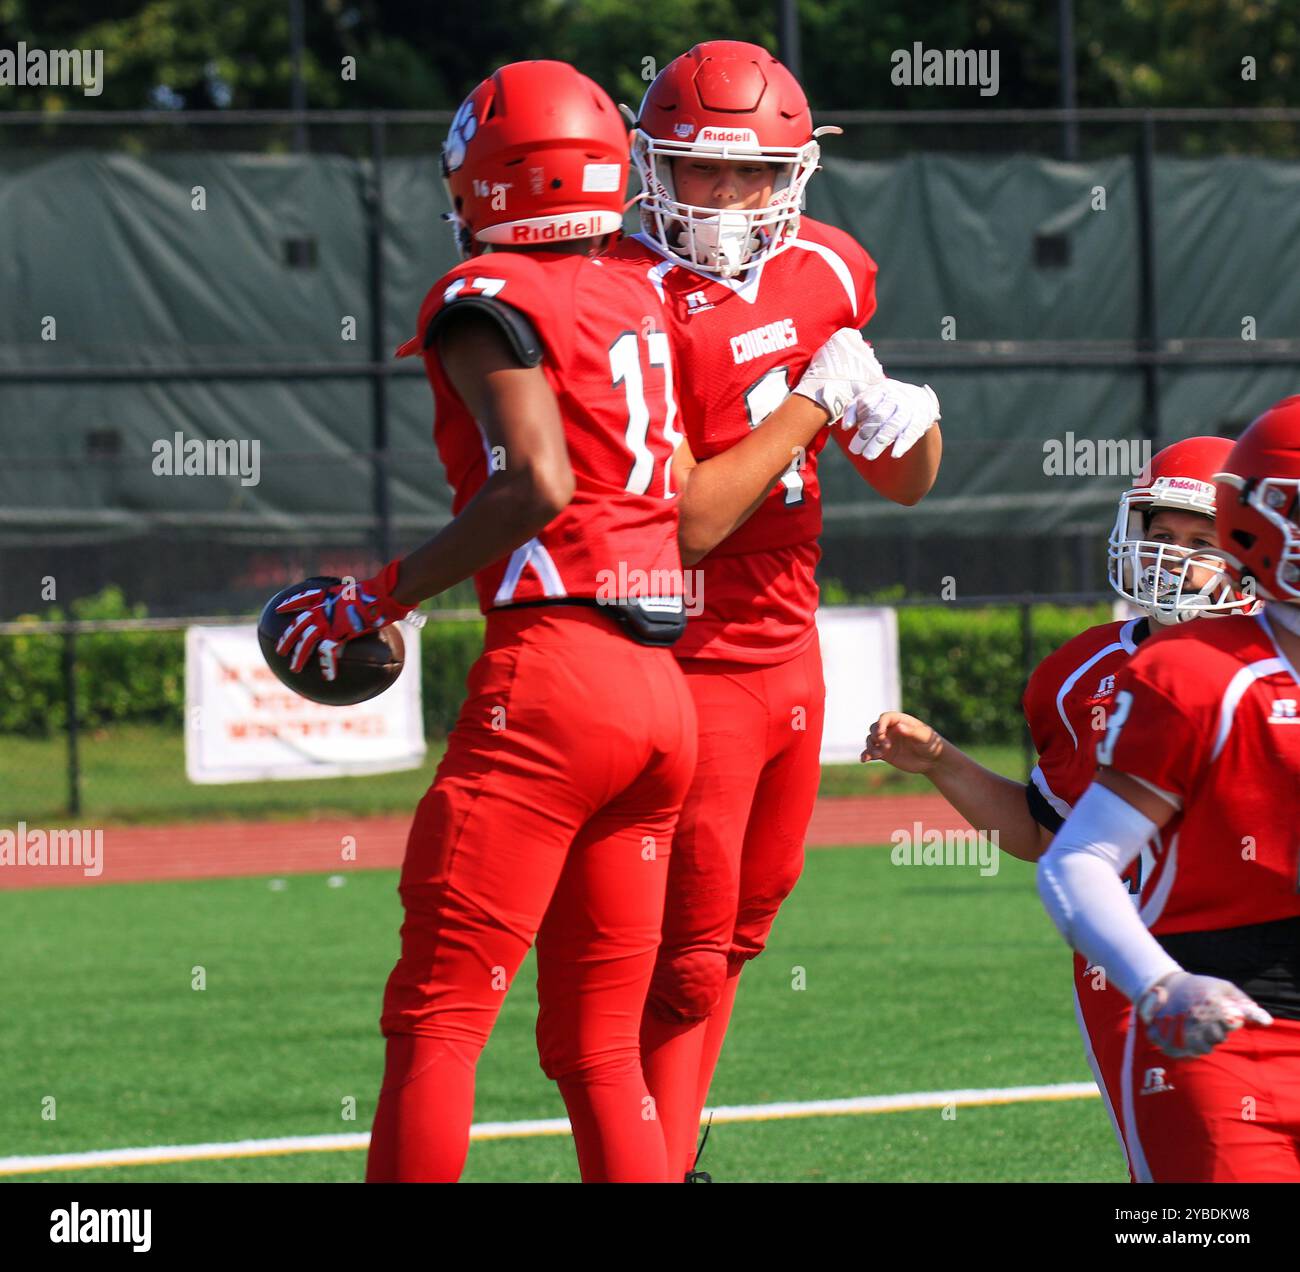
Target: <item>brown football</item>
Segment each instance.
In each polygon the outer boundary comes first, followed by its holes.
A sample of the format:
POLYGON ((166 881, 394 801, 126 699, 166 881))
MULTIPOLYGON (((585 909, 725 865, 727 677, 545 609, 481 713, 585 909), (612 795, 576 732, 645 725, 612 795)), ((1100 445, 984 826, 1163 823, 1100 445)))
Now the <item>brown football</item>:
POLYGON ((296 612, 276 614, 276 607, 295 594, 315 586, 331 587, 343 581, 335 577, 314 577, 284 588, 265 604, 258 623, 258 639, 267 664, 282 683, 310 701, 331 705, 353 705, 373 698, 389 687, 400 673, 404 664, 404 643, 398 626, 392 625, 345 642, 340 655, 336 677, 332 682, 324 679, 319 660, 314 654, 298 674, 289 671, 289 658, 276 653, 275 647, 285 629, 297 616, 296 612))

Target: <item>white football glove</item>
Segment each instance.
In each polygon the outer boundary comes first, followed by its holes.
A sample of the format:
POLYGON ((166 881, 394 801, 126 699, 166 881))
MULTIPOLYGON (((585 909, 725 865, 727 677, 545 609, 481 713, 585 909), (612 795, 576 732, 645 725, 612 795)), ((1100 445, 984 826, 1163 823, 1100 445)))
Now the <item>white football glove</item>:
POLYGON ((832 423, 840 418, 851 401, 874 386, 886 382, 886 377, 871 347, 856 329, 844 328, 837 331, 814 355, 794 392, 810 398, 829 412, 832 423))
POLYGON ((891 458, 898 458, 912 448, 940 417, 939 400, 929 385, 919 386, 887 378, 855 397, 845 410, 841 423, 842 429, 857 429, 848 449, 854 454, 865 454, 865 459, 874 460, 892 445, 891 458))
POLYGON ((1205 1055, 1247 1021, 1262 1025, 1272 1024, 1272 1016, 1233 984, 1221 979, 1180 971, 1169 973, 1143 994, 1136 1005, 1139 1016, 1145 1024, 1149 1040, 1169 1057, 1178 1058, 1205 1055))

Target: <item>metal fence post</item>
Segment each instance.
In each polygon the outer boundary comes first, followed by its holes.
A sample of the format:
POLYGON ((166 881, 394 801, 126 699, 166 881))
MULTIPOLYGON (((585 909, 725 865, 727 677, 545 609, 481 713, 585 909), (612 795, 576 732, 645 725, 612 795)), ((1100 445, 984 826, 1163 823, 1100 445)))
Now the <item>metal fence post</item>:
POLYGON ((68 796, 68 812, 70 816, 78 816, 81 811, 80 769, 79 758, 79 724, 77 710, 76 677, 76 629, 70 625, 65 629, 63 648, 63 666, 66 714, 68 796))
POLYGON ((377 114, 371 117, 371 172, 366 188, 370 324, 370 338, 373 474, 373 495, 376 524, 376 543, 381 563, 393 556, 389 472, 388 385, 387 365, 389 356, 385 343, 385 281, 383 260, 385 236, 384 163, 386 139, 384 118, 377 114))
POLYGON ((1061 90, 1061 105, 1065 114, 1063 121, 1063 157, 1070 162, 1078 161, 1079 153, 1079 127, 1077 117, 1074 113, 1077 109, 1075 38, 1073 0, 1058 0, 1058 55, 1061 90))
POLYGON ((1138 350, 1148 356, 1143 366, 1144 408, 1140 428, 1143 437, 1154 439, 1160 435, 1160 391, 1159 368, 1154 359, 1159 347, 1158 297, 1156 271, 1156 243, 1154 221, 1154 188, 1155 123, 1150 111, 1143 114, 1135 172, 1137 183, 1139 311, 1138 316, 1138 350))

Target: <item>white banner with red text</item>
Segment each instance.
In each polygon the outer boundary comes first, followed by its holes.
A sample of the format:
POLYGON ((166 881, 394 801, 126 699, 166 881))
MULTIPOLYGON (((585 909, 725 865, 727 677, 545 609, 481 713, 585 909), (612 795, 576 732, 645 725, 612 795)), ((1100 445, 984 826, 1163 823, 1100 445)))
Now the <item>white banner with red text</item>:
POLYGON ((186 770, 190 781, 203 784, 330 777, 398 771, 420 766, 426 753, 421 710, 419 629, 402 623, 406 662, 398 678, 385 692, 367 702, 345 707, 317 704, 293 692, 277 679, 263 659, 254 626, 192 626, 186 630, 186 770))

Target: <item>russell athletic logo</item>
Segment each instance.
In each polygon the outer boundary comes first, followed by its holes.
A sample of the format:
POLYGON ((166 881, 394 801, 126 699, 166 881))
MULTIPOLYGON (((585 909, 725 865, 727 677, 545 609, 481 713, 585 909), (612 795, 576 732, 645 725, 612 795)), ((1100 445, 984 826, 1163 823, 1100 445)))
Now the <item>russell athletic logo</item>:
POLYGON ((799 342, 794 320, 787 318, 764 325, 731 338, 730 346, 734 362, 739 365, 763 355, 795 346, 799 342))
POLYGON ((1173 1085, 1166 1082, 1166 1069, 1162 1067, 1155 1067, 1146 1069, 1140 1094, 1148 1095, 1166 1092, 1174 1090, 1173 1085))

